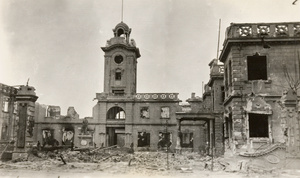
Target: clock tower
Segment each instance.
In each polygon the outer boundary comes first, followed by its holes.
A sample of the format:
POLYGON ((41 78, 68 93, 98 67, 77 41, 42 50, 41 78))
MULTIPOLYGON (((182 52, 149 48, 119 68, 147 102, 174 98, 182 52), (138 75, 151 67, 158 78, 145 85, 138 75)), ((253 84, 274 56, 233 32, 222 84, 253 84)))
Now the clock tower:
POLYGON ((104 58, 105 56, 104 73, 104 93, 109 94, 107 95, 124 96, 132 95, 136 94, 137 69, 137 59, 141 56, 138 48, 137 48, 134 40, 130 38, 131 28, 129 28, 127 24, 121 22, 113 29, 114 37, 107 41, 106 46, 101 48, 105 53, 104 58))

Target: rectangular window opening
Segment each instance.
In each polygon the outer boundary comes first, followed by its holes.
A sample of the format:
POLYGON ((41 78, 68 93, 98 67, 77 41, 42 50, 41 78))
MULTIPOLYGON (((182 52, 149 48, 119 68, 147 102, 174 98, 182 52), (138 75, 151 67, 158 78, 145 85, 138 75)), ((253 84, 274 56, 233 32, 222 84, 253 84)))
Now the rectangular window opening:
POLYGON ((115 75, 115 80, 121 80, 121 72, 116 72, 115 75))
POLYGON ((167 119, 170 118, 170 108, 168 107, 161 107, 161 118, 167 119))
POLYGON ((159 138, 158 145, 158 149, 166 148, 171 146, 172 144, 172 133, 168 132, 167 133, 165 132, 159 132, 159 138))
POLYGON ((225 87, 223 86, 221 86, 221 102, 223 103, 225 99, 225 87))
POLYGON ((267 63, 266 56, 248 56, 247 59, 248 78, 248 80, 267 80, 267 63))
POLYGON ((188 147, 192 148, 193 146, 193 133, 187 132, 189 133, 182 133, 182 142, 181 146, 184 147, 188 147))
POLYGON ((114 95, 116 95, 121 96, 125 94, 124 90, 114 90, 112 91, 114 95))
POLYGON ((138 145, 136 146, 141 147, 150 147, 150 133, 144 132, 138 132, 138 145))
POLYGON ((149 119, 149 107, 141 107, 140 110, 140 117, 143 119, 149 119))
POLYGON ((268 115, 262 114, 257 114, 249 113, 249 136, 252 137, 267 137, 268 139, 269 135, 268 120, 268 115))
POLYGON ((8 101, 4 101, 3 104, 3 112, 8 112, 9 108, 8 110, 9 106, 9 102, 8 101))

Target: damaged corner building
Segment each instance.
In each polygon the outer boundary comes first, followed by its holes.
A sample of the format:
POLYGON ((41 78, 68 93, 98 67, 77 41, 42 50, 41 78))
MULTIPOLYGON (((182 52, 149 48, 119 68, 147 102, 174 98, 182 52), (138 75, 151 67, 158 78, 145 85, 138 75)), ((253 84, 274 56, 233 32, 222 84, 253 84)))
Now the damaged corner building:
POLYGON ((299 75, 300 63, 299 48, 300 50, 300 22, 296 23, 268 23, 236 24, 232 23, 226 30, 226 38, 224 42, 224 47, 219 59, 224 65, 224 90, 225 94, 224 107, 224 131, 225 153, 232 154, 238 154, 244 156, 260 156, 271 152, 279 148, 285 148, 289 157, 299 156, 300 137, 299 128, 299 104, 298 100, 299 94, 298 88, 300 79, 299 75))
POLYGON ((30 145, 39 143, 43 147, 57 147, 61 146, 83 148, 106 147, 114 146, 125 147, 130 147, 137 151, 152 151, 169 149, 174 152, 190 151, 219 156, 224 155, 239 155, 245 157, 255 157, 282 151, 289 157, 299 157, 300 151, 299 109, 300 63, 300 22, 280 23, 252 23, 238 24, 232 23, 227 29, 222 51, 219 59, 214 59, 209 63, 210 71, 210 79, 204 87, 202 98, 192 93, 186 104, 182 104, 177 92, 163 93, 137 93, 137 60, 142 56, 134 40, 130 38, 131 30, 123 21, 115 26, 112 37, 102 49, 104 53, 104 88, 102 93, 96 93, 96 104, 93 109, 93 116, 81 119, 73 107, 69 107, 66 115, 61 115, 60 107, 34 103, 37 99, 33 87, 23 86, 19 88, 1 85, 1 133, 2 152, 7 153, 25 153, 30 145))

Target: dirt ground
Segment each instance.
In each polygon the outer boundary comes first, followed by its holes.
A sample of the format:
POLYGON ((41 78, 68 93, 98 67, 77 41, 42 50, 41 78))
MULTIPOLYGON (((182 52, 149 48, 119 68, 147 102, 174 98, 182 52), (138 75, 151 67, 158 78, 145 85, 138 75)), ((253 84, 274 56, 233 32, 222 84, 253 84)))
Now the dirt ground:
POLYGON ((85 163, 81 164, 61 165, 55 166, 49 169, 43 170, 29 170, 24 168, 8 169, 0 169, 0 178, 31 178, 35 177, 42 178, 94 178, 98 177, 121 178, 151 178, 203 178, 222 178, 226 177, 233 178, 267 178, 271 177, 288 178, 296 178, 300 177, 300 170, 283 170, 276 174, 264 174, 254 173, 248 174, 236 172, 232 173, 221 171, 197 170, 193 170, 189 172, 186 172, 178 170, 152 171, 144 171, 143 169, 135 168, 130 168, 126 167, 126 162, 121 162, 113 166, 108 169, 104 167, 109 165, 104 165, 100 166, 94 163, 93 164, 85 163), (104 170, 99 169, 98 167, 103 167, 104 170))
POLYGON ((199 178, 203 177, 221 178, 225 177, 236 178, 252 177, 256 178, 275 177, 300 177, 300 169, 286 169, 264 168, 264 165, 253 167, 253 165, 246 164, 247 160, 241 161, 232 159, 216 158, 212 161, 211 157, 198 154, 199 153, 187 153, 177 154, 162 152, 142 152, 128 153, 128 150, 114 149, 116 150, 110 150, 93 152, 89 151, 74 151, 66 150, 62 152, 53 151, 43 152, 34 152, 26 159, 22 159, 0 162, 0 178, 33 178, 33 176, 40 178, 48 178, 52 177, 67 178, 88 178, 101 177, 124 178, 128 177, 133 178, 149 177, 154 178, 199 178), (212 169, 213 162, 213 171, 212 169))

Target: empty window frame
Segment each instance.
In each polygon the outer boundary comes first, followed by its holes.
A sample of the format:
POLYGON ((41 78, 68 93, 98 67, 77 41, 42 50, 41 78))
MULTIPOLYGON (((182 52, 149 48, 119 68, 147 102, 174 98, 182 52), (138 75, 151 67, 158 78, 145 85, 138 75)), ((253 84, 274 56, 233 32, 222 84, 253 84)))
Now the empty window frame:
POLYGON ((161 118, 166 118, 164 119, 169 118, 170 118, 170 108, 168 107, 161 107, 161 118))
POLYGON ((149 107, 141 107, 140 110, 140 117, 143 119, 149 119, 149 107))
POLYGON ((248 78, 248 80, 267 80, 267 61, 266 56, 248 56, 247 59, 248 78))
POLYGON ((172 133, 168 132, 167 133, 165 132, 159 132, 159 138, 158 145, 158 149, 166 147, 170 147, 172 144, 172 133))
POLYGON ((227 138, 232 138, 232 131, 233 127, 232 122, 232 114, 229 114, 229 117, 225 117, 224 130, 224 136, 225 140, 227 138))
POLYGON ((117 69, 115 73, 115 80, 120 81, 122 78, 122 73, 120 69, 117 69))
POLYGON ((181 137, 182 142, 181 146, 184 147, 191 147, 192 149, 193 145, 193 133, 187 132, 186 133, 182 133, 182 139, 181 137))
POLYGON ((269 137, 268 117, 268 115, 262 114, 257 114, 249 113, 249 136, 252 137, 269 137))
POLYGON ((114 95, 121 96, 125 94, 124 90, 112 90, 112 92, 114 95))
POLYGON ((2 111, 4 112, 8 112, 9 111, 8 107, 9 109, 9 102, 7 101, 3 101, 3 106, 2 111))
POLYGON ((150 133, 144 132, 138 132, 138 142, 137 146, 140 147, 150 147, 150 133))
POLYGON ((223 86, 221 86, 221 101, 222 105, 225 100, 225 87, 223 86))

